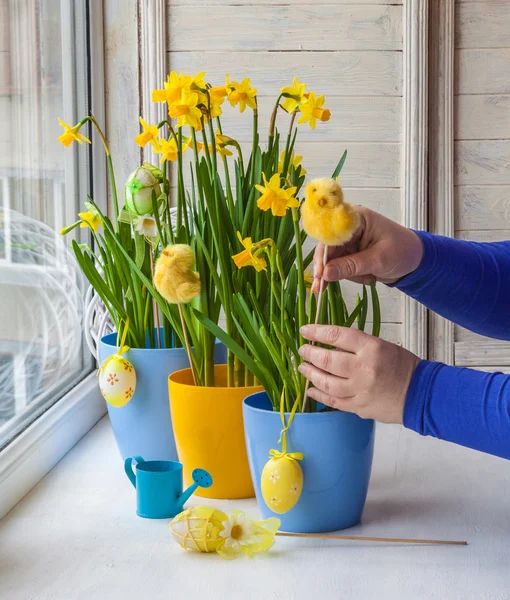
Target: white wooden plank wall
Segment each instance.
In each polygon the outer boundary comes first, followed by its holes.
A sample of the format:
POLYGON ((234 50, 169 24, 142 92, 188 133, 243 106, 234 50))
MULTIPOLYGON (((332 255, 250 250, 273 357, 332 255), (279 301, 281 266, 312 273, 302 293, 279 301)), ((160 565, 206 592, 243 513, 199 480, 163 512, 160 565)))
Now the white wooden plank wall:
MULTIPOLYGON (((185 72, 206 71, 211 84, 222 84, 226 72, 236 81, 248 76, 259 91, 260 133, 265 135, 271 110, 280 88, 291 83, 292 77, 297 76, 312 90, 326 95, 326 105, 333 113, 329 123, 319 123, 315 132, 303 124, 298 135, 297 152, 305 156, 303 163, 310 177, 329 176, 344 150, 348 149, 348 158, 343 171, 342 184, 351 202, 368 206, 398 221, 401 211, 402 68, 402 23, 403 11, 402 2, 397 0, 322 0, 317 3, 310 0, 210 0, 168 0, 168 61, 170 69, 185 72)), ((401 339, 401 301, 398 292, 380 287, 383 316, 382 336, 398 343, 401 339)), ((239 140, 249 153, 252 121, 249 109, 243 115, 226 105, 222 119, 223 131, 239 140)), ((352 307, 358 286, 346 284, 346 294, 352 307)), ((281 131, 288 129, 288 115, 282 114, 278 123, 281 131)))
MULTIPOLYGON (((455 219, 456 237, 476 241, 496 241, 510 238, 510 3, 500 0, 486 0, 470 1, 458 0, 456 4, 455 53, 456 74, 455 91, 455 219)), ((510 363, 510 345, 485 338, 455 327, 455 361, 457 365, 473 366, 491 370, 508 370, 510 363)))

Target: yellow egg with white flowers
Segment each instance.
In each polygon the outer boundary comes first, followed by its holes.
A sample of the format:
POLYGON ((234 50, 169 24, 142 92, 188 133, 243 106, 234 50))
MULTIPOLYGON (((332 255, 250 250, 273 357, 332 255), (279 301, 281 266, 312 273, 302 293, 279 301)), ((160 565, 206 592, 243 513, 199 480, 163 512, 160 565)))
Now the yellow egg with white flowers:
POLYGON ((303 455, 299 453, 278 453, 272 450, 273 457, 265 464, 261 477, 261 490, 264 500, 269 508, 275 513, 279 514, 283 514, 289 511, 295 506, 299 499, 303 488, 303 472, 298 460, 302 459, 303 455))
POLYGON ((136 386, 136 373, 134 367, 129 361, 119 354, 115 354, 106 358, 101 365, 99 372, 99 382, 101 393, 106 401, 114 407, 119 408, 127 404, 133 396, 136 386))

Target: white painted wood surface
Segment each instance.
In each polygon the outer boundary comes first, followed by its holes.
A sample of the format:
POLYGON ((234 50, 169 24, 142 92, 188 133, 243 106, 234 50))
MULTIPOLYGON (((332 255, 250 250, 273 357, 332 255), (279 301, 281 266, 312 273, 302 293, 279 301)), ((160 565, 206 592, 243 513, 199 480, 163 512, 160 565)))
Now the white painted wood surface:
MULTIPOLYGON (((161 103, 152 103, 152 90, 161 88, 167 76, 166 51, 165 45, 166 39, 166 0, 145 0, 139 3, 140 37, 140 59, 139 66, 141 74, 141 113, 145 121, 155 125, 167 117, 165 105, 161 103)), ((144 161, 157 165, 160 157, 154 153, 151 145, 147 144, 142 151, 144 161)))
POLYGON ((298 10, 294 7, 282 2, 276 2, 260 10, 255 1, 250 5, 223 5, 210 6, 206 3, 194 3, 172 6, 169 12, 170 27, 168 45, 169 51, 230 51, 234 48, 238 51, 268 51, 306 50, 319 51, 357 50, 402 50, 402 7, 390 5, 358 6, 331 5, 327 7, 318 6, 312 3, 300 6, 298 10))
MULTIPOLYGON (((428 220, 427 175, 428 129, 428 20, 429 5, 428 0, 410 0, 404 5, 405 25, 404 48, 404 93, 403 184, 402 223, 407 227, 415 229, 426 229, 428 220)), ((427 312, 425 308, 410 297, 404 296, 403 303, 403 346, 423 359, 428 356, 428 339, 427 312)))
MULTIPOLYGON (((429 231, 441 235, 452 237, 454 233, 454 132, 453 128, 454 114, 454 41, 453 37, 455 6, 455 0, 439 0, 430 5, 429 100, 429 145, 428 149, 429 181, 428 205, 429 219, 429 231)), ((435 313, 429 312, 429 359, 450 364, 454 364, 454 335, 453 324, 435 313)))
MULTIPOLYGON (((510 101, 510 3, 496 0, 457 1, 454 45, 456 49, 455 112, 455 235, 463 239, 482 241, 495 241, 509 238, 510 220, 510 101)), ((459 327, 454 327, 455 364, 482 367, 487 369, 507 366, 510 353, 510 344, 478 336, 459 327)))
MULTIPOLYGON (((420 436, 396 426, 378 426, 373 472, 362 524, 348 531, 357 535, 460 539, 470 542, 466 547, 394 545, 355 542, 279 539, 268 555, 226 562, 216 556, 186 553, 171 540, 167 521, 150 521, 135 516, 135 492, 125 474, 106 418, 0 523, 0 597, 10 600, 108 600, 144 599, 229 600, 234 598, 288 600, 388 599, 395 600, 506 600, 510 588, 508 502, 510 487, 507 461, 420 436)), ((218 501, 212 503, 223 509, 242 508, 257 518, 258 512, 254 500, 230 502, 218 501)), ((213 502, 194 498, 188 505, 213 502)))
MULTIPOLYGON (((343 142, 400 142, 402 134, 402 101, 401 97, 345 96, 328 96, 326 98, 326 105, 332 112, 330 122, 317 124, 317 129, 313 130, 306 124, 299 127, 299 141, 343 142)), ((240 141, 251 141, 252 131, 251 115, 247 112, 240 114, 238 110, 224 104, 221 119, 223 132, 240 141)), ((279 86, 269 86, 254 75, 252 82, 258 89, 259 94, 258 99, 259 121, 261 125, 261 134, 266 136, 270 117, 280 90, 279 86)), ((277 128, 284 133, 288 131, 290 116, 281 110, 278 115, 277 128)), ((289 85, 291 80, 289 71, 287 78, 289 85)))
POLYGON ((169 58, 170 69, 191 73, 203 70, 207 72, 209 81, 214 85, 223 85, 226 72, 235 80, 250 76, 253 85, 260 90, 271 90, 262 95, 272 94, 284 85, 289 85, 294 74, 307 83, 308 89, 325 94, 327 98, 333 96, 402 96, 402 52, 381 51, 305 52, 296 51, 286 52, 232 52, 171 52, 169 58))
POLYGON ((138 0, 106 0, 104 4, 105 73, 106 107, 106 132, 114 165, 120 203, 122 201, 124 184, 131 172, 141 164, 141 149, 134 142, 134 137, 140 132, 139 61, 138 34, 138 0))

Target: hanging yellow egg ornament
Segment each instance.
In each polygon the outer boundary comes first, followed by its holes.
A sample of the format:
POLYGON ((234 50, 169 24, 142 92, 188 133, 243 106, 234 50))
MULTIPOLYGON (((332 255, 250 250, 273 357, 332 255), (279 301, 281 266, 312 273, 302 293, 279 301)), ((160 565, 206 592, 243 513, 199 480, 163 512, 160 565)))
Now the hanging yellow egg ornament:
POLYGON ((298 461, 303 459, 303 454, 299 453, 281 453, 271 449, 270 453, 272 457, 265 465, 261 475, 261 489, 264 500, 269 508, 274 512, 278 514, 283 514, 291 510, 297 503, 301 495, 303 487, 303 474, 302 469, 298 461))
POLYGON ((114 407, 120 408, 127 404, 132 398, 136 388, 136 373, 132 364, 121 355, 126 353, 130 348, 124 345, 125 340, 129 326, 129 319, 125 325, 120 344, 117 342, 117 352, 104 360, 98 371, 100 391, 105 400, 114 407))
POLYGON ((303 460, 304 456, 301 452, 287 452, 287 432, 294 418, 300 399, 296 398, 287 422, 285 422, 284 405, 285 407, 284 389, 280 402, 280 415, 283 427, 280 436, 281 452, 273 449, 269 451, 270 459, 265 465, 261 475, 261 491, 264 500, 270 510, 277 514, 283 514, 289 512, 298 502, 302 492, 304 479, 302 468, 298 461, 303 460))
POLYGON ((114 407, 119 408, 127 404, 131 399, 134 393, 136 386, 136 373, 132 364, 120 354, 115 354, 105 359, 101 366, 99 373, 99 382, 101 393, 106 401, 114 407))

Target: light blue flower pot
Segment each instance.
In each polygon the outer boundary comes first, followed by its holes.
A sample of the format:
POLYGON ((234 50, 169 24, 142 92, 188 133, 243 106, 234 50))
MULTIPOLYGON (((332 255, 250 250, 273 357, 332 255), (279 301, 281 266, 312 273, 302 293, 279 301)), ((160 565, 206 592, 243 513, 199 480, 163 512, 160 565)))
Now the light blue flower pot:
POLYGON ((260 484, 262 470, 269 459, 269 450, 280 449, 278 441, 282 427, 280 414, 273 411, 267 392, 259 392, 246 398, 243 405, 244 426, 249 464, 259 507, 263 518, 278 517, 281 521, 281 530, 289 532, 319 533, 339 530, 354 526, 360 521, 366 498, 371 471, 375 432, 374 421, 362 419, 353 414, 335 411, 314 413, 296 414, 287 434, 287 452, 304 452, 304 460, 300 461, 304 476, 303 491, 297 504, 288 512, 282 515, 273 513, 266 505, 262 496, 260 484))
MULTIPOLYGON (((184 348, 172 348, 142 349, 132 348, 123 356, 133 364, 137 378, 135 393, 130 401, 123 407, 117 408, 107 403, 109 417, 118 447, 123 460, 134 455, 143 456, 145 460, 157 460, 178 461, 172 426, 168 393, 168 377, 171 373, 189 367, 189 361, 184 348)), ((99 349, 100 362, 116 352, 117 333, 113 333, 101 338, 99 349)), ((226 362, 226 348, 217 342, 215 354, 215 362, 221 364, 226 362)))

